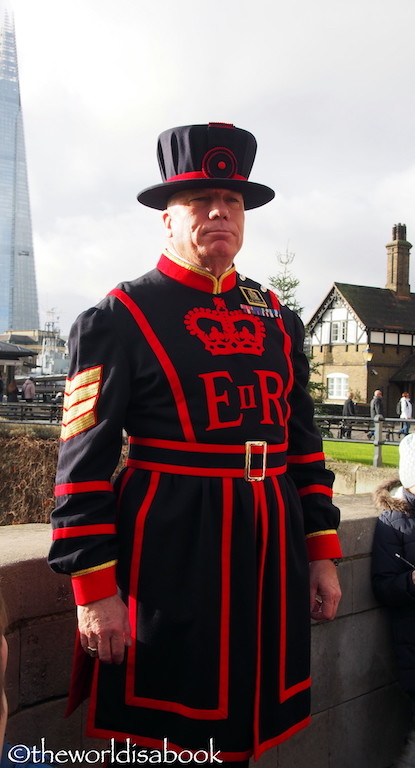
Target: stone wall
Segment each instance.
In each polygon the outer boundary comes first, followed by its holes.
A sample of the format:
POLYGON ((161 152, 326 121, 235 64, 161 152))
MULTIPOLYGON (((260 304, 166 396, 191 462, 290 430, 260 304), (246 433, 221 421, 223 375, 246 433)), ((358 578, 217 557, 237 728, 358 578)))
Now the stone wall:
MULTIPOLYGON (((396 684, 387 617, 375 602, 370 589, 370 552, 375 516, 369 496, 337 496, 342 513, 341 536, 344 559, 338 568, 344 596, 335 622, 313 625, 312 630, 313 717, 311 726, 283 744, 262 756, 259 766, 266 768, 389 768, 400 748, 409 717, 408 703, 396 684)), ((42 736, 47 748, 52 750, 105 748, 105 742, 84 738, 85 708, 64 720, 65 698, 68 689, 75 622, 69 580, 51 572, 44 561, 51 536, 47 525, 34 524, 0 528, 0 583, 8 606, 10 660, 7 675, 7 687, 10 709, 8 736, 10 742, 41 746, 42 736)))

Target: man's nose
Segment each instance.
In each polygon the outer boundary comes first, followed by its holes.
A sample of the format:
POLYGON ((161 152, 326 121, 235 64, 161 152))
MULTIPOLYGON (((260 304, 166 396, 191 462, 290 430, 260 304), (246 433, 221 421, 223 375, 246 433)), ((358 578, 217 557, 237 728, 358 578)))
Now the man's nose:
POLYGON ((209 213, 209 219, 221 218, 228 219, 230 214, 229 208, 227 204, 223 201, 215 201, 215 202, 211 209, 209 213))

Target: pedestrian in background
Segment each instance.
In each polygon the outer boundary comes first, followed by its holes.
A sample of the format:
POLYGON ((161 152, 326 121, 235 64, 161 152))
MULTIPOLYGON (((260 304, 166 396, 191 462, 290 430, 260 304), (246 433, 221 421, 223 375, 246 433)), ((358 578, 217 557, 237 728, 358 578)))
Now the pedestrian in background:
MULTIPOLYGON (((354 392, 350 392, 348 396, 343 405, 342 416, 348 419, 352 416, 355 416, 355 404, 353 400, 354 392)), ((352 438, 351 437, 352 425, 351 421, 347 420, 343 425, 342 436, 348 439, 352 438)))
POLYGON ((36 389, 33 377, 28 377, 25 381, 22 387, 22 395, 26 402, 31 403, 34 401, 36 389))
POLYGON ((8 384, 7 387, 7 401, 10 402, 18 402, 18 390, 16 382, 14 379, 11 379, 8 384))
MULTIPOLYGON (((377 389, 374 393, 374 395, 370 403, 370 416, 373 421, 377 415, 384 418, 383 397, 381 390, 377 389)), ((373 438, 374 434, 374 425, 372 424, 367 434, 368 439, 373 438)))
POLYGON ((410 396, 408 392, 403 392, 401 398, 399 402, 399 408, 400 412, 399 415, 400 419, 402 419, 401 428, 397 434, 406 436, 409 432, 409 421, 412 417, 412 405, 410 400, 410 396))

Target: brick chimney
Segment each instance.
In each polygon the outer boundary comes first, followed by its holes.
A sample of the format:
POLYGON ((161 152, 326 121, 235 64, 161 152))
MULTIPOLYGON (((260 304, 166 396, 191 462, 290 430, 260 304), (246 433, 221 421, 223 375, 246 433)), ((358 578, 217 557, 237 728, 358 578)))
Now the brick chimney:
POLYGON ((387 255, 387 282, 385 287, 395 292, 400 297, 409 297, 410 293, 409 274, 409 268, 410 250, 412 246, 406 239, 406 224, 398 224, 393 226, 392 235, 392 242, 386 245, 387 255))

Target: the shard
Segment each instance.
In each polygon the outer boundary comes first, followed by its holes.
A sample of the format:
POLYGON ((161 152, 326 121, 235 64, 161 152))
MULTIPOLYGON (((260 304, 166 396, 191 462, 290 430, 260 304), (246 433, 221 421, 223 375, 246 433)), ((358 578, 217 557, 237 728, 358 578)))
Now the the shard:
POLYGON ((19 80, 14 22, 10 9, 0 0, 0 184, 0 333, 8 330, 39 329, 38 303, 28 183, 22 112, 20 98, 19 80))

